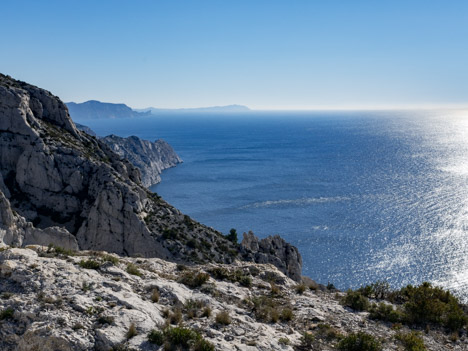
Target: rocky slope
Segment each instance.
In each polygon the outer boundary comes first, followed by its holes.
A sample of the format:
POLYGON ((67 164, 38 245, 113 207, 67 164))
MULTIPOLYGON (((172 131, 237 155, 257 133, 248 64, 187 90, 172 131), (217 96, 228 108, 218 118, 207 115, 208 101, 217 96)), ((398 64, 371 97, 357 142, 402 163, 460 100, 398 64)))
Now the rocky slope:
MULTIPOLYGON (((154 258, 124 258, 102 252, 72 252, 57 248, 33 246, 27 248, 3 248, 0 252, 0 349, 5 351, 94 350, 175 350, 182 340, 193 340, 191 350, 292 350, 336 350, 339 343, 345 336, 358 332, 365 332, 380 341, 383 350, 405 350, 400 335, 412 335, 406 326, 392 327, 391 323, 370 320, 368 312, 356 312, 340 304, 343 293, 322 289, 311 282, 309 286, 301 286, 270 265, 237 261, 229 265, 211 264, 188 267, 154 258), (165 348, 149 341, 148 335, 152 331, 151 341, 159 343, 166 342, 165 348)), ((438 328, 419 335, 428 350, 449 350, 460 351, 468 349, 468 339, 465 332, 454 338, 438 328)))
MULTIPOLYGON (((51 243, 73 249, 107 250, 122 255, 163 258, 172 260, 196 263, 207 262, 232 262, 240 253, 240 246, 228 240, 220 233, 191 219, 142 186, 140 172, 130 162, 116 154, 103 142, 77 129, 69 116, 67 108, 59 98, 44 90, 0 74, 0 238, 6 244, 20 246, 32 243, 47 245, 51 243)), ((285 272, 300 270, 301 262, 281 262, 281 268, 285 272)), ((244 251, 243 257, 254 260, 255 254, 244 251)), ((271 263, 279 263, 273 252, 269 254, 271 263)))
POLYGON ((141 139, 135 136, 125 138, 114 135, 110 135, 100 139, 110 147, 115 153, 129 161, 140 170, 141 176, 141 181, 144 186, 149 187, 161 181, 160 174, 165 169, 173 167, 182 162, 171 146, 165 141, 160 139, 153 142, 141 139))

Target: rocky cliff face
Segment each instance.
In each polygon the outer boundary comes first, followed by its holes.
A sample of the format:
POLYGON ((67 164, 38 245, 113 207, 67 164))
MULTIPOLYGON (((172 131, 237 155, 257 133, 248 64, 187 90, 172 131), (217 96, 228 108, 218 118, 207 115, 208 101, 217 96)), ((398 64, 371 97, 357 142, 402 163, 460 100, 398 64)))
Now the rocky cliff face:
MULTIPOLYGON (((162 258, 187 262, 232 262, 239 257, 239 246, 227 240, 222 234, 191 219, 142 186, 139 170, 127 160, 122 158, 110 149, 104 142, 78 130, 70 118, 66 107, 57 97, 42 89, 0 74, 0 238, 6 244, 22 246, 31 243, 47 244, 52 243, 69 248, 105 250, 124 255, 162 258)), ((255 254, 245 247, 243 256, 250 260, 255 254)))
POLYGON ((154 142, 143 140, 135 136, 124 138, 114 135, 110 135, 100 139, 105 143, 117 154, 129 161, 140 170, 141 176, 141 181, 144 186, 149 187, 161 181, 160 174, 165 169, 173 167, 182 162, 171 146, 163 140, 157 140, 154 142))

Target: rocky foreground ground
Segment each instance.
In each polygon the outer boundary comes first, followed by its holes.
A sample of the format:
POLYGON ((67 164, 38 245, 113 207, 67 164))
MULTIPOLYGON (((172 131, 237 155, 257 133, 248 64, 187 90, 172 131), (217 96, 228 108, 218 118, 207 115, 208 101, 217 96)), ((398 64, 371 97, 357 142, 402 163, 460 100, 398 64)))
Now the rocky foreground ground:
MULTIPOLYGON (((385 350, 405 350, 404 346, 397 336, 410 333, 407 327, 368 319, 368 312, 356 312, 341 304, 344 293, 326 289, 310 281, 306 284, 299 284, 287 277, 272 265, 236 261, 231 265, 209 264, 189 267, 155 258, 129 258, 106 253, 89 251, 73 252, 56 247, 32 246, 25 248, 12 248, 5 246, 0 251, 0 350, 158 350, 183 348, 197 350, 335 350, 342 338, 356 332, 363 331, 375 337, 385 350)), ((455 337, 436 327, 420 334, 428 350, 468 350, 468 339, 463 333, 455 337)))

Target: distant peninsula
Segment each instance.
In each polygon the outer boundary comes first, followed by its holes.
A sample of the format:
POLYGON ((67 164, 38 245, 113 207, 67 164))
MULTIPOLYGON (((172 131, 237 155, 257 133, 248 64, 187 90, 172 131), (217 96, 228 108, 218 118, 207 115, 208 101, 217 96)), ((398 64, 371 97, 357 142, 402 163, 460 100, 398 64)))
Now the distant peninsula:
POLYGON ((67 105, 69 112, 73 119, 77 120, 94 119, 126 118, 130 118, 149 115, 149 112, 145 113, 136 111, 124 104, 107 103, 94 100, 90 100, 82 103, 68 102, 67 105))
POLYGON ((133 109, 122 103, 108 103, 95 100, 92 100, 81 103, 67 102, 66 105, 72 118, 75 120, 100 119, 130 118, 155 115, 168 114, 205 113, 238 113, 251 111, 248 107, 241 105, 236 105, 218 106, 194 108, 167 109, 150 107, 142 109, 133 109))
POLYGON ((224 113, 243 112, 252 111, 247 106, 234 104, 235 105, 217 106, 208 107, 192 108, 166 109, 150 107, 148 108, 134 110, 140 112, 149 112, 156 115, 163 113, 224 113))

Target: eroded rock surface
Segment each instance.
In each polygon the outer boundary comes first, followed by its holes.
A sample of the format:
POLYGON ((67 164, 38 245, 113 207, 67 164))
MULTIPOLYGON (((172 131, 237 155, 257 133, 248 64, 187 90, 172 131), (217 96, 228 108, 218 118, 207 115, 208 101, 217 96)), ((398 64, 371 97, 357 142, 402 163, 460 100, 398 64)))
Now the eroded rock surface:
MULTIPOLYGON (((148 333, 179 325, 197 332, 217 350, 258 350, 262 351, 281 350, 336 350, 339 340, 350 333, 364 331, 382 342, 383 350, 403 350, 403 344, 394 336, 409 332, 407 327, 394 328, 388 323, 370 320, 367 312, 355 312, 341 305, 340 300, 345 293, 308 289, 299 293, 295 282, 271 265, 250 263, 237 261, 230 265, 212 264, 185 267, 156 258, 151 259, 120 257, 103 252, 65 252, 45 247, 33 246, 28 248, 4 248, 0 253, 0 316, 0 349, 5 351, 30 350, 44 351, 59 350, 163 350, 160 346, 148 342, 148 333), (223 325, 217 317, 222 312, 226 312, 231 322, 223 325), (304 333, 311 334, 311 345, 306 348, 301 340, 304 333), (206 278, 194 285, 193 278, 202 273, 206 278), (127 337, 133 323, 135 333, 131 338, 127 337)), ((427 349, 432 351, 447 350, 460 351, 468 349, 468 339, 464 333, 454 340, 440 329, 421 334, 427 349)))
POLYGON ((301 281, 302 263, 302 258, 297 248, 287 242, 278 235, 270 236, 266 238, 260 239, 251 232, 243 234, 243 239, 241 243, 241 252, 246 259, 259 263, 267 263, 272 264, 279 268, 282 272, 297 281, 301 281))
POLYGON ((100 139, 105 143, 116 153, 129 161, 140 170, 142 185, 149 187, 161 181, 160 174, 165 169, 173 167, 182 162, 171 146, 163 140, 157 140, 154 142, 143 140, 135 136, 125 138, 114 135, 110 135, 100 139))

